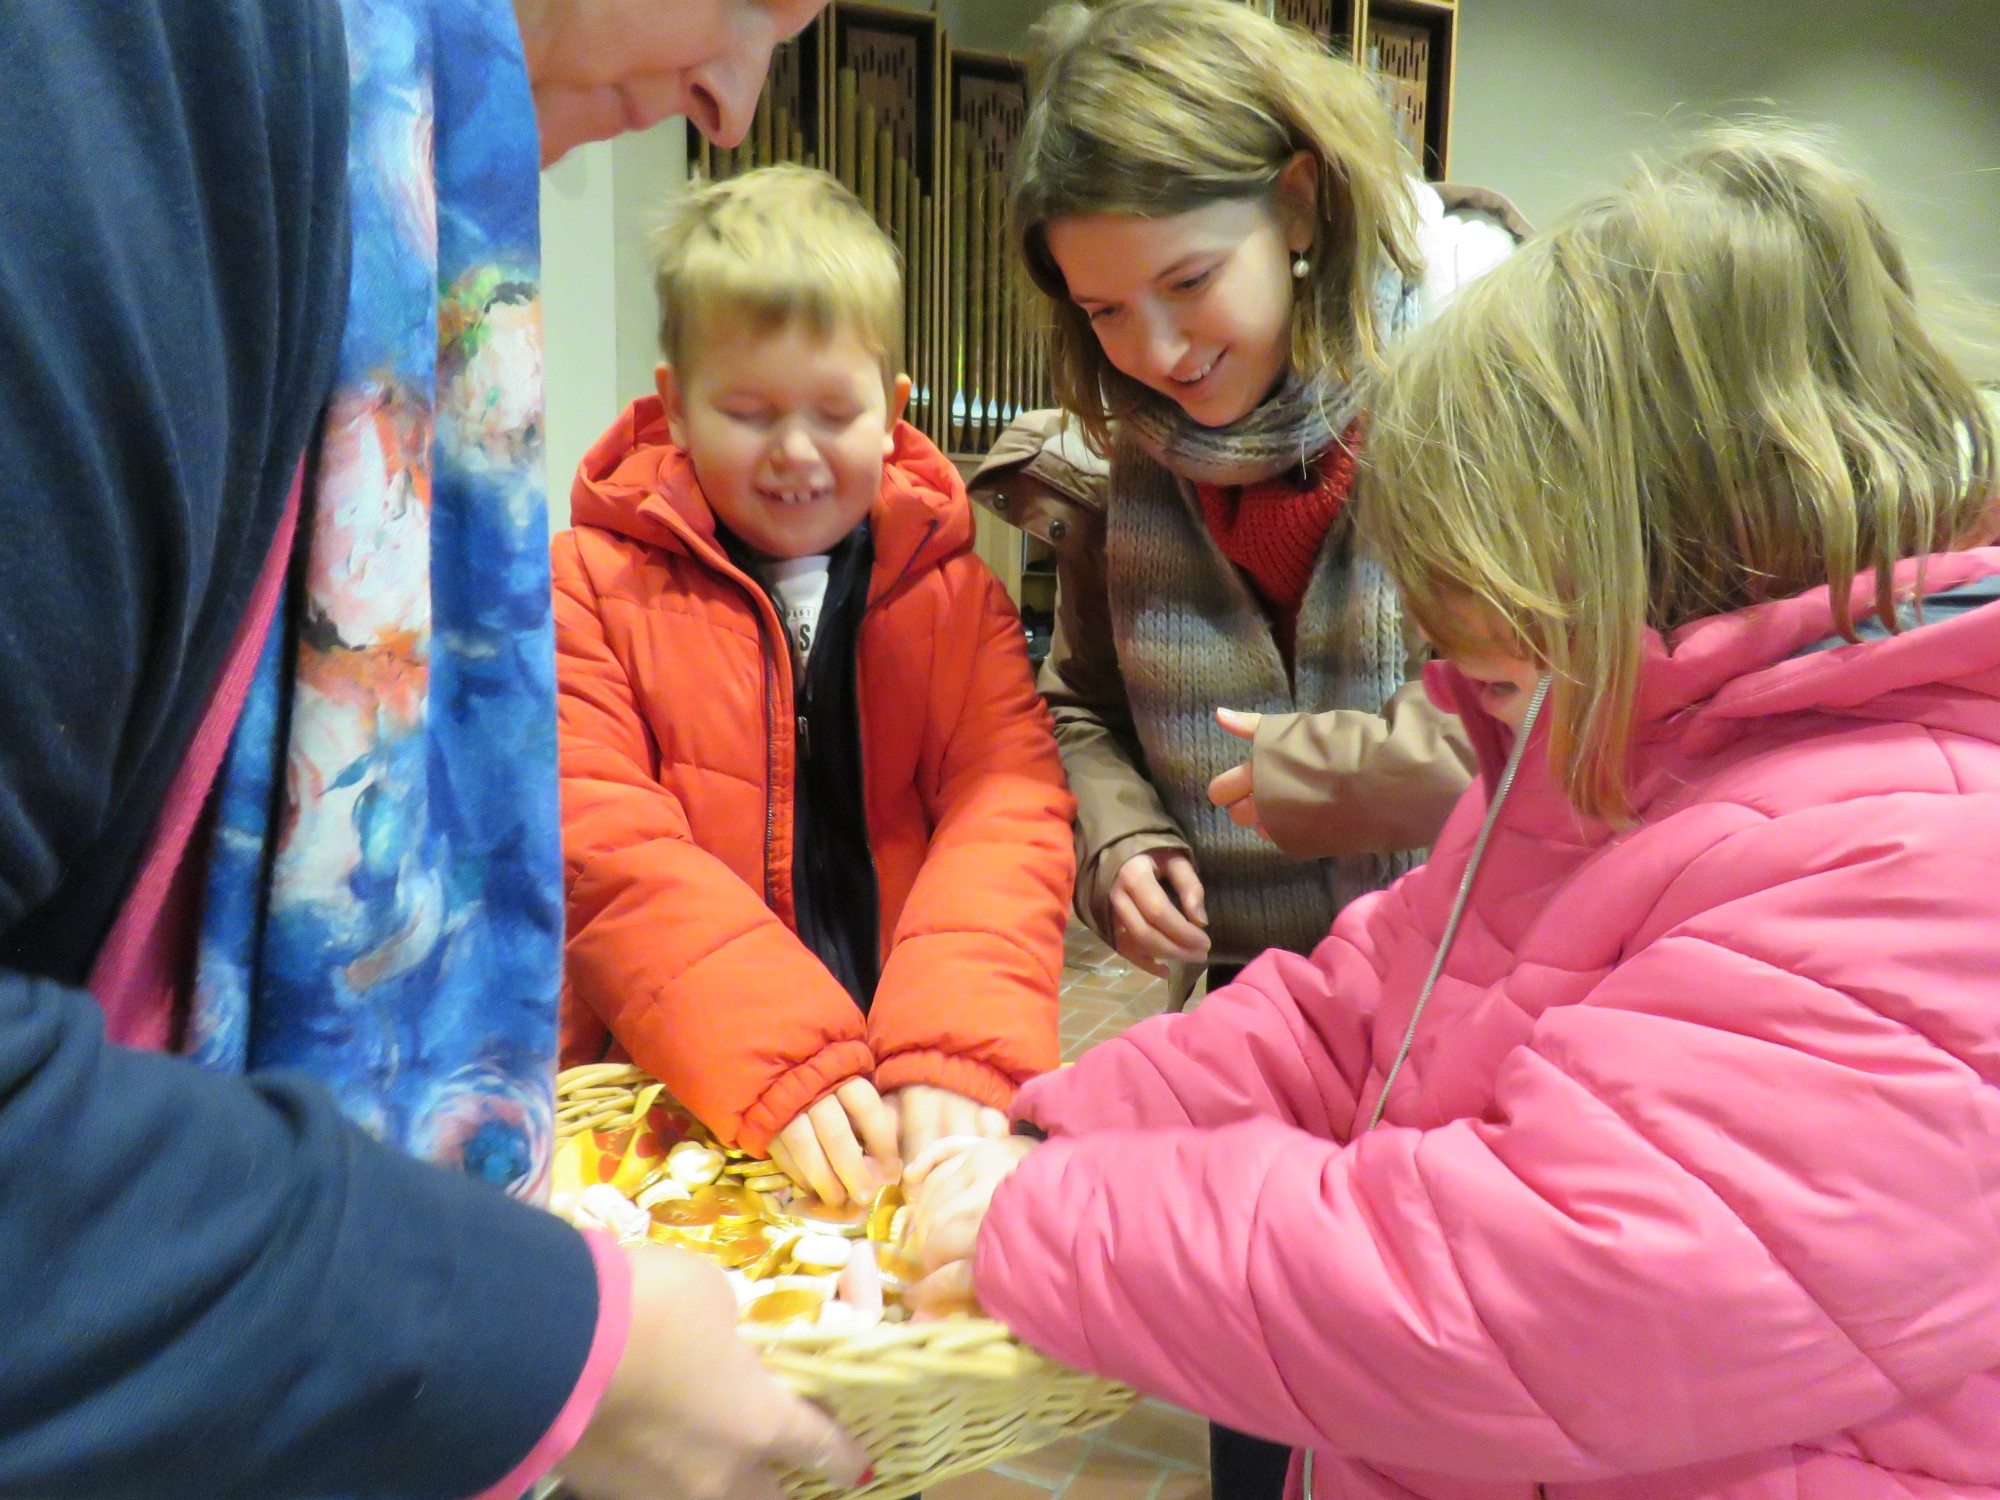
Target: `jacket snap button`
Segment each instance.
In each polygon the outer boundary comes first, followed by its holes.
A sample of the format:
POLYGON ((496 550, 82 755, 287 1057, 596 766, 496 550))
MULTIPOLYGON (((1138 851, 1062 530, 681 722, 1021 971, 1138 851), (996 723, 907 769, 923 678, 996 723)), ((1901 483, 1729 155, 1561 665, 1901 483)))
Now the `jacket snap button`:
POLYGON ((1067 535, 1068 525, 1065 520, 1058 518, 1050 522, 1049 530, 1050 540, 1060 542, 1067 535))

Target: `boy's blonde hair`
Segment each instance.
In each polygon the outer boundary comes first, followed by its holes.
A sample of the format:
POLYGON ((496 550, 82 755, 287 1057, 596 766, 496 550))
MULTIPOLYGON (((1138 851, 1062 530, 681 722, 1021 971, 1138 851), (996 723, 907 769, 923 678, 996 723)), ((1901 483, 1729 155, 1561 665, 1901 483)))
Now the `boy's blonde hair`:
POLYGON ((1359 68, 1330 54, 1305 32, 1283 26, 1237 0, 1113 0, 1097 9, 1061 4, 1040 23, 1031 70, 1033 93, 1010 184, 1010 224, 1030 279, 1052 302, 1052 370, 1057 397, 1101 447, 1108 443, 1107 389, 1119 380, 1048 250, 1045 231, 1053 220, 1101 212, 1165 218, 1221 201, 1268 198, 1294 155, 1307 152, 1317 163, 1317 219, 1307 275, 1295 288, 1291 361, 1299 371, 1351 378, 1378 359, 1375 301, 1379 278, 1391 269, 1411 277, 1420 271, 1415 210, 1409 184, 1418 167, 1399 142, 1377 87, 1359 68))
POLYGON ((1553 673, 1551 755, 1575 808, 1617 822, 1631 816, 1627 769, 1645 627, 1667 632, 1702 617, 1830 585, 1838 631, 1854 639, 1850 596, 1857 573, 1873 569, 1871 613, 1895 629, 1894 564, 1951 547, 1975 528, 1996 484, 1995 430, 1978 391, 1925 325, 1904 256, 1857 180, 1805 138, 1770 127, 1722 127, 1623 190, 1583 206, 1463 294, 1398 354, 1371 418, 1357 524, 1402 587, 1413 616, 1443 649, 1478 649, 1453 601, 1469 595, 1553 673))
POLYGON ((902 369, 904 332, 901 269, 895 248, 852 192, 826 172, 795 165, 772 165, 722 181, 694 184, 672 204, 652 240, 661 350, 669 364, 684 368, 700 334, 720 313, 747 317, 759 331, 773 331, 799 318, 820 338, 844 329, 856 333, 880 358, 886 387, 902 369))

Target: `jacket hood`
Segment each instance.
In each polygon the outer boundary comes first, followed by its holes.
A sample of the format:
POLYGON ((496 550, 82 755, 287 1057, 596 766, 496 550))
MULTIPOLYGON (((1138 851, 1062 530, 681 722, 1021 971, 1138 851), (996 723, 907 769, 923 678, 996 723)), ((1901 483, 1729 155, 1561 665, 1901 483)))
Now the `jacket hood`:
MULTIPOLYGON (((1923 607, 1905 606, 1895 633, 1873 619, 1860 625, 1855 643, 1839 637, 1827 588, 1690 623, 1667 637, 1647 631, 1640 680, 1637 737, 1642 744, 1676 740, 1693 752, 1737 734, 1747 721, 1804 711, 1878 721, 1904 721, 2000 740, 2000 684, 2000 547, 1935 555, 1922 562, 1923 607)), ((1427 692, 1439 706, 1461 715, 1484 768, 1505 760, 1509 734, 1479 706, 1470 686, 1450 663, 1432 662, 1425 670, 1427 692)), ((1872 574, 1856 579, 1852 599, 1857 613, 1872 601, 1872 574)), ((1918 586, 1918 562, 1899 566, 1898 585, 1911 594, 1918 586)))
MULTIPOLYGON (((648 545, 685 552, 713 563, 722 557, 714 515, 700 489, 689 456, 673 442, 659 398, 651 394, 632 403, 588 451, 571 486, 572 524, 598 527, 648 545)), ((882 486, 870 515, 878 587, 917 568, 932 566, 970 544, 974 530, 963 481, 955 465, 909 422, 897 423, 893 451, 884 465, 882 486)))
MULTIPOLYGON (((1668 642, 1649 635, 1640 696, 1640 723, 1655 724, 1689 714, 1697 724, 1809 711, 1879 720, 1900 720, 1967 728, 1952 706, 1986 705, 2000 692, 2000 548, 1980 548, 1902 564, 1897 571, 1898 592, 1914 597, 1921 575, 1922 605, 1905 604, 1894 633, 1876 619, 1859 626, 1859 641, 1847 642, 1836 631, 1829 590, 1824 588, 1685 626, 1668 642)), ((1850 602, 1857 614, 1872 602, 1873 574, 1857 579, 1850 602)))

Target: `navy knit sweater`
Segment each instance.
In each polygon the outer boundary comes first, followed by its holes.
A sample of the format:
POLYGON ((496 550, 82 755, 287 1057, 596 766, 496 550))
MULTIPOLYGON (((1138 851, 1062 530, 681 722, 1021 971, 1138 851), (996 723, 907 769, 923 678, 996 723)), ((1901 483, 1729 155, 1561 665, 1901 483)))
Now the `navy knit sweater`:
POLYGON ((584 1363, 597 1312, 589 1251, 575 1232, 489 1188, 395 1156, 364 1139, 309 1082, 216 1079, 183 1062, 108 1047, 94 1002, 78 988, 125 894, 272 540, 286 490, 331 382, 346 294, 346 61, 336 0, 0 0, 0 1496, 464 1496, 502 1478, 553 1421, 584 1363))

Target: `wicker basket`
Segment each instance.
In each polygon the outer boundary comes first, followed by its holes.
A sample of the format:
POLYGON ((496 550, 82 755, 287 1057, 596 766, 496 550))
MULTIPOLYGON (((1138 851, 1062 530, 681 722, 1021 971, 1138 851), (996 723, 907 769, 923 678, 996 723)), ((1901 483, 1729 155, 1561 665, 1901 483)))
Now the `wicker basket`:
MULTIPOLYGON (((984 1318, 956 1317, 923 1323, 885 1324, 861 1334, 838 1334, 807 1327, 742 1327, 742 1336, 759 1348, 766 1367, 796 1392, 820 1405, 874 1457, 875 1482, 858 1491, 842 1492, 813 1477, 785 1476, 790 1500, 829 1500, 835 1496, 889 1500, 1107 1423, 1123 1414, 1136 1398, 1130 1388, 1059 1365, 1016 1341, 1000 1323, 984 1318)), ((634 1067, 606 1064, 569 1069, 558 1077, 557 1138, 588 1130, 618 1130, 635 1124, 642 1112, 640 1096, 655 1080, 634 1067)))

